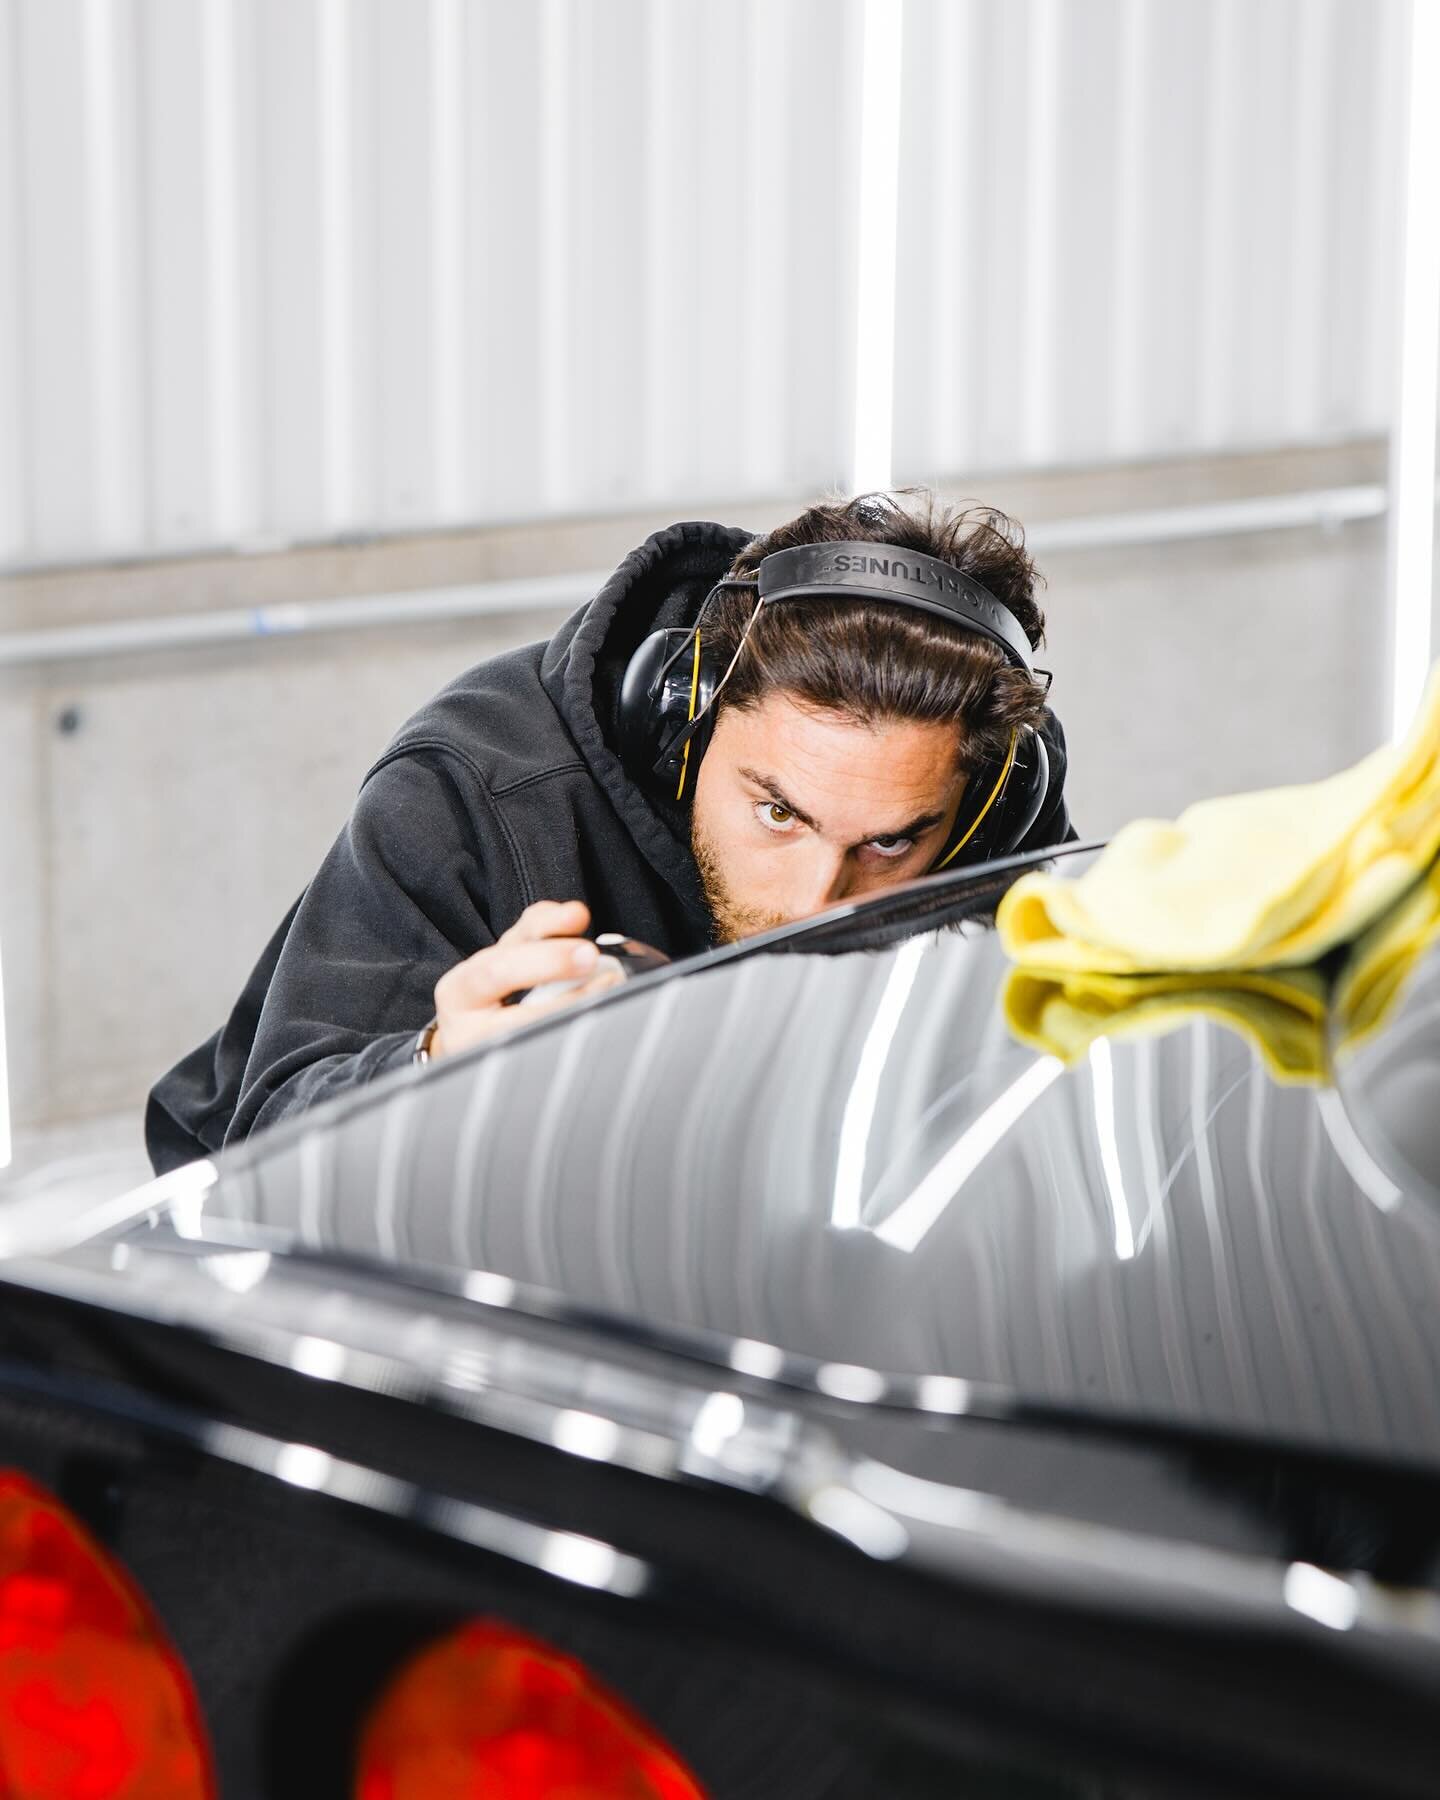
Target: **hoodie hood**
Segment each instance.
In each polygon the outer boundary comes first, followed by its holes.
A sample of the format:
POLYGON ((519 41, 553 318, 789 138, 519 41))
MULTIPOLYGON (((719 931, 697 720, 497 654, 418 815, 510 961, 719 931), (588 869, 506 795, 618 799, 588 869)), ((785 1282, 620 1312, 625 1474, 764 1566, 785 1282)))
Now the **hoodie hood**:
POLYGON ((591 602, 553 635, 541 662, 541 683, 561 715, 595 782, 604 792, 641 853, 698 919, 709 919, 689 845, 686 815, 681 809, 661 810, 618 755, 617 709, 621 683, 629 659, 644 638, 655 630, 692 626, 709 591, 755 533, 702 520, 674 524, 652 534, 625 558, 591 602))

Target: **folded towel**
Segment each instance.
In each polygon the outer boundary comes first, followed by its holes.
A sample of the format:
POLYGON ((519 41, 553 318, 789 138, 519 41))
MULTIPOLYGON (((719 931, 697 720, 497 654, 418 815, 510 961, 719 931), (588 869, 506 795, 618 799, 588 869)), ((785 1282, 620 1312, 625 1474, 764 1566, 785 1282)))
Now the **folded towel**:
POLYGON ((1278 1083, 1316 1083, 1331 1079, 1331 1061, 1355 1049, 1385 1024, 1405 992, 1410 975, 1440 936, 1440 866, 1439 862, 1350 947, 1331 984, 1325 965, 1269 971, 1157 975, 1118 975, 1101 972, 1049 972, 1018 967, 1010 969, 1002 999, 1007 1026, 1019 1041, 1070 1064, 1083 1060, 1095 1040, 1164 1035, 1200 1015, 1249 1039, 1278 1083))
POLYGON ((1142 819, 1123 828, 1084 875, 1072 881, 1046 872, 1024 876, 1006 893, 996 919, 1006 951, 1027 967, 1129 973, 1252 969, 1308 963, 1367 927, 1425 870, 1440 849, 1440 670, 1433 673, 1415 724, 1403 744, 1381 748, 1350 769, 1318 783, 1219 798, 1192 805, 1173 823, 1142 819))
POLYGON ((1162 1035, 1198 1017, 1207 1017, 1241 1034, 1259 1051, 1275 1080, 1289 1084, 1317 1083, 1325 1077, 1326 981, 1313 969, 1291 970, 1284 975, 1126 976, 1080 973, 1050 975, 1017 968, 1010 970, 1002 1000, 1007 1024, 1015 1038, 1068 1064, 1081 1060, 1096 1040, 1162 1035))
POLYGON ((1334 1003, 1337 1025, 1337 1047, 1350 1050, 1383 1026, 1403 993, 1409 977, 1425 952, 1440 938, 1440 862, 1436 863, 1416 886, 1395 908, 1366 932, 1349 951, 1336 977, 1334 1003))

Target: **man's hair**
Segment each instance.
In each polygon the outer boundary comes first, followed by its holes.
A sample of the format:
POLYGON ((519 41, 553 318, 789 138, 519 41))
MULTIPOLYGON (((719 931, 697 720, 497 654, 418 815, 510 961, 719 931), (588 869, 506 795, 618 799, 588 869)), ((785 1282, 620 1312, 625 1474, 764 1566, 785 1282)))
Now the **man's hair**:
MULTIPOLYGON (((889 719, 956 724, 961 765, 969 770, 1005 754, 1015 727, 1038 723, 1044 707, 1044 686, 1010 663, 994 641, 917 609, 879 601, 824 597, 764 605, 740 649, 756 603, 754 590, 722 589, 711 602, 703 633, 725 669, 740 651, 717 706, 754 707, 773 691, 792 694, 801 704, 870 724, 889 719)), ((944 507, 924 488, 819 503, 743 548, 728 574, 753 577, 764 557, 775 551, 820 542, 875 541, 935 556, 979 582, 1014 614, 1035 649, 1043 642, 1044 620, 1033 594, 1039 578, 1017 523, 989 506, 944 507)))

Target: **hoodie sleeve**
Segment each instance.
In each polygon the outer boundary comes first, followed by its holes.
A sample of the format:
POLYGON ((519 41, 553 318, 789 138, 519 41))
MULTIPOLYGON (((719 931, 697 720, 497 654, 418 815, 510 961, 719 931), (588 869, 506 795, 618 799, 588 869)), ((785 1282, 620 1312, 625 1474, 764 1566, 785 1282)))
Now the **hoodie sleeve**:
POLYGON ((481 804, 492 830, 476 834, 478 774, 446 752, 411 749, 379 765, 363 786, 349 821, 310 884, 266 948, 226 1026, 164 1077, 152 1092, 146 1118, 147 1145, 157 1172, 220 1148, 408 1063, 415 1036, 432 1016, 434 983, 459 960, 494 942, 493 917, 508 923, 525 904, 513 855, 487 797, 481 804))

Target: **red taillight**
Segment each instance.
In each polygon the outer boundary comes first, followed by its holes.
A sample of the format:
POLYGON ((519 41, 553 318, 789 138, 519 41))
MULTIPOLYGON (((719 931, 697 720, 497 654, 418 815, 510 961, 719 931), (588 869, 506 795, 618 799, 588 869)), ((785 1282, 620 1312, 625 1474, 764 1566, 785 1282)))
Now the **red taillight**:
POLYGON ((702 1790, 663 1741, 578 1663, 542 1642, 494 1621, 470 1623, 423 1651, 404 1667, 382 1696, 363 1734, 355 1800, 582 1800, 703 1800, 702 1790))
POLYGON ((210 1800, 215 1791, 207 1747, 188 1674, 134 1584, 57 1500, 21 1475, 0 1471, 0 1800, 210 1800))

